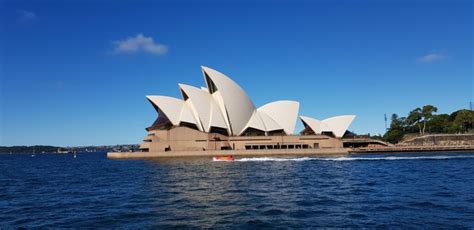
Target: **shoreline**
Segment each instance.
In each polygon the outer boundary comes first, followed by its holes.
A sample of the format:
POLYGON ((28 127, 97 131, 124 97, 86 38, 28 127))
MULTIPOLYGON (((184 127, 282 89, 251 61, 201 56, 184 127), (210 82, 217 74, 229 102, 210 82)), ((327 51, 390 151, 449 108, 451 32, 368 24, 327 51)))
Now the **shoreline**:
POLYGON ((267 157, 274 156, 278 157, 297 156, 330 157, 373 154, 387 154, 420 153, 437 152, 441 151, 446 152, 465 152, 474 151, 474 146, 413 146, 409 147, 397 147, 375 148, 362 148, 358 149, 346 148, 310 149, 292 149, 291 152, 287 149, 271 150, 232 150, 210 151, 180 151, 158 152, 107 152, 107 159, 138 159, 161 158, 183 158, 206 157, 222 156, 231 155, 237 157, 267 157))
POLYGON ((107 158, 112 159, 133 159, 156 158, 181 158, 202 157, 206 157, 223 156, 230 155, 240 157, 255 157, 278 156, 345 156, 349 155, 349 149, 345 148, 330 148, 326 149, 317 149, 315 152, 315 149, 293 149, 289 153, 287 149, 269 150, 222 150, 214 151, 216 150, 204 151, 180 151, 158 152, 107 152, 107 158))

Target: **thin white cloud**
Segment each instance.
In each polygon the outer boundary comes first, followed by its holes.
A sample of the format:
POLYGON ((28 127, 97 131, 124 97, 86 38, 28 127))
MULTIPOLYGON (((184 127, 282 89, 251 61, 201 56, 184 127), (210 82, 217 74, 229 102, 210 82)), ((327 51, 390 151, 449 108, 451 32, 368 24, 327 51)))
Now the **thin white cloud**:
POLYGON ((30 11, 24 10, 18 10, 17 13, 17 21, 23 23, 32 21, 36 19, 38 19, 37 18, 36 14, 30 11))
POLYGON ((419 62, 428 63, 439 61, 443 60, 447 58, 448 57, 441 53, 432 53, 419 57, 418 60, 419 62))
POLYGON ((156 43, 152 37, 146 37, 141 33, 133 37, 129 37, 123 40, 115 41, 113 42, 115 46, 114 53, 119 54, 129 54, 141 52, 150 53, 156 55, 163 55, 167 53, 168 49, 167 45, 156 43))

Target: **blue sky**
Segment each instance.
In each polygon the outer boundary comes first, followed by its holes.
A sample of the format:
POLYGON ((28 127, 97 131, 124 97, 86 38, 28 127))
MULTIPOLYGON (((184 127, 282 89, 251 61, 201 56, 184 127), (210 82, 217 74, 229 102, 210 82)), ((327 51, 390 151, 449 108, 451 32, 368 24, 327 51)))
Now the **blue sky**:
POLYGON ((0 145, 22 145, 45 144, 66 146, 138 143, 146 133, 145 129, 156 119, 156 113, 144 95, 163 95, 180 97, 177 83, 205 86, 199 65, 209 66, 229 75, 244 88, 257 106, 276 100, 287 99, 300 101, 300 114, 321 119, 340 114, 357 114, 356 119, 350 128, 354 132, 375 134, 384 132, 384 113, 405 115, 410 109, 427 104, 437 105, 441 114, 468 107, 473 98, 473 3, 469 1, 357 1, 273 2, 261 1, 257 3, 233 1, 220 2, 206 1, 201 2, 103 1, 99 2, 85 1, 0 1, 0 8, 0 91, 0 145))

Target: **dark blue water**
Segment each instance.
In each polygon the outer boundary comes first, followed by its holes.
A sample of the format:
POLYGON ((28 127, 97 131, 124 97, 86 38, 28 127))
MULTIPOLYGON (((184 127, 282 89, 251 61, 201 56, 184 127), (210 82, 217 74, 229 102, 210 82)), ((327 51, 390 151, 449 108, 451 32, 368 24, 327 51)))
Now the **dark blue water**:
POLYGON ((354 158, 277 160, 270 158, 248 159, 238 162, 213 162, 209 159, 176 160, 109 160, 102 154, 81 154, 75 159, 70 155, 0 155, 0 227, 39 227, 43 228, 72 227, 112 227, 139 228, 143 227, 170 228, 271 228, 360 227, 433 228, 474 228, 474 154, 463 153, 455 154, 440 153, 427 156, 400 155, 395 157, 379 156, 367 156, 354 158))

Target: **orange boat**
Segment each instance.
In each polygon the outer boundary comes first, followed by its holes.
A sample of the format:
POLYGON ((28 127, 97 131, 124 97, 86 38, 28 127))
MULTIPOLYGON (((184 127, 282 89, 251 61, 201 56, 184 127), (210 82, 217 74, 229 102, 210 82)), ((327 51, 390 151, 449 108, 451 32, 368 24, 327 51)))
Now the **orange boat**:
POLYGON ((213 157, 213 161, 234 161, 234 157, 231 155, 227 156, 219 156, 213 157))

